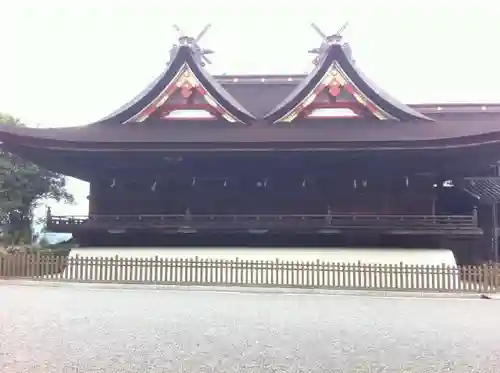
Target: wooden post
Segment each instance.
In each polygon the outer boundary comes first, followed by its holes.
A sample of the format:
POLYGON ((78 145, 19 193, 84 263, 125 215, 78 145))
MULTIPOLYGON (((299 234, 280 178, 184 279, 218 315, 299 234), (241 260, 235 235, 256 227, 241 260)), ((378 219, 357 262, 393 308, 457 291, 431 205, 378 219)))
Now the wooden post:
POLYGON ((478 210, 477 206, 475 206, 473 207, 472 216, 474 225, 477 226, 478 224, 478 210))
MULTIPOLYGON (((492 206, 492 256, 492 260, 497 264, 499 259, 498 240, 498 205, 495 201, 492 206)), ((500 177, 500 167, 497 163, 494 167, 494 177, 500 177)))
POLYGON ((496 263, 498 263, 499 258, 498 257, 498 205, 497 203, 493 203, 492 208, 492 256, 492 260, 496 263))

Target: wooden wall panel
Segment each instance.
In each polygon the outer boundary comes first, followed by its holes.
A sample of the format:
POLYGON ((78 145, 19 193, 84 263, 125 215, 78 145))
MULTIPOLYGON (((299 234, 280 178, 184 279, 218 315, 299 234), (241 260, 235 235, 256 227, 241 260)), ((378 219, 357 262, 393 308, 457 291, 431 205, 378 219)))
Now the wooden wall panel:
POLYGON ((432 214, 434 194, 433 190, 424 191, 406 190, 395 190, 340 188, 326 188, 302 187, 296 183, 288 187, 284 184, 259 188, 252 183, 245 183, 241 185, 229 182, 225 188, 220 180, 211 184, 206 182, 193 185, 189 182, 153 190, 149 184, 131 184, 128 188, 123 186, 112 188, 106 183, 96 184, 91 187, 92 214, 183 214, 188 207, 192 214, 326 214, 330 205, 333 214, 432 214))

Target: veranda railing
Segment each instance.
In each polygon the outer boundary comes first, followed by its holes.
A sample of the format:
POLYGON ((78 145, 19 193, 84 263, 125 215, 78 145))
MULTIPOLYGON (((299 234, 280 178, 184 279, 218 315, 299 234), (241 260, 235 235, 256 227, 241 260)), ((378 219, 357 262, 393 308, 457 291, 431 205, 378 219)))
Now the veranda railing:
POLYGON ((76 282, 157 284, 186 285, 243 286, 291 287, 304 288, 333 289, 354 289, 452 292, 469 292, 484 293, 495 292, 500 289, 500 268, 499 264, 455 267, 450 266, 392 265, 374 265, 359 263, 335 263, 318 261, 306 262, 293 261, 219 260, 196 258, 187 259, 173 258, 79 257, 52 256, 32 254, 0 255, 0 278, 20 278, 76 282))

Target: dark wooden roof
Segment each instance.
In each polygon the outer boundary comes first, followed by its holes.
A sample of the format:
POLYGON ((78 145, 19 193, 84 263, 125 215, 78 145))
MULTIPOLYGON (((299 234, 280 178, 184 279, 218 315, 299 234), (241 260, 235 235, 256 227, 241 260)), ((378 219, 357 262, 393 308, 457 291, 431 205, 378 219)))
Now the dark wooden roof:
POLYGON ((202 67, 197 62, 193 55, 192 47, 180 45, 169 63, 167 69, 144 90, 132 100, 124 105, 114 112, 98 122, 114 123, 123 123, 132 118, 161 94, 168 85, 176 76, 186 63, 196 77, 212 97, 218 102, 232 115, 243 123, 251 123, 256 118, 248 111, 220 85, 220 83, 215 79, 202 67))
POLYGON ((269 112, 275 108, 305 79, 307 75, 232 75, 214 76, 226 90, 257 118, 263 118, 269 112))
MULTIPOLYGON (((258 75, 215 75, 214 77, 231 95, 257 118, 263 118, 286 99, 309 75, 286 74, 278 75, 260 74, 258 75)), ((463 121, 480 119, 486 117, 495 117, 500 120, 500 103, 454 103, 436 102, 433 103, 406 104, 406 106, 434 120, 450 119, 463 121)))
POLYGON ((103 146, 144 148, 152 147, 167 148, 175 144, 201 144, 215 148, 223 144, 225 148, 233 144, 260 144, 265 147, 288 143, 292 146, 323 147, 342 149, 364 148, 375 149, 394 148, 463 147, 500 141, 500 120, 455 121, 451 120, 434 122, 419 120, 404 123, 393 120, 337 120, 333 123, 327 119, 308 119, 295 122, 293 127, 278 123, 272 126, 255 124, 251 126, 233 128, 221 126, 216 122, 172 120, 168 122, 124 123, 119 126, 88 126, 48 129, 5 126, 0 126, 0 141, 16 144, 27 144, 38 147, 71 148, 98 148, 103 146))
POLYGON ((310 75, 227 75, 211 76, 197 63, 189 46, 181 46, 164 72, 137 97, 106 118, 86 126, 63 128, 28 128, 8 126, 0 126, 0 139, 13 149, 17 146, 24 146, 57 149, 141 149, 169 149, 190 146, 209 149, 229 148, 322 148, 334 150, 373 149, 383 150, 467 147, 500 142, 500 104, 429 104, 405 105, 390 97, 371 82, 353 65, 339 45, 333 45, 310 75), (304 98, 335 61, 349 77, 374 103, 393 116, 395 120, 324 118, 297 119, 292 124, 272 123, 304 98), (233 126, 224 120, 175 120, 161 121, 149 119, 140 124, 128 121, 160 94, 186 63, 206 90, 228 111, 248 126, 233 126))
POLYGON ((330 46, 312 72, 276 107, 271 110, 265 117, 267 121, 274 122, 280 119, 292 110, 305 99, 320 82, 333 64, 336 62, 363 94, 376 105, 396 119, 407 121, 416 119, 427 120, 431 119, 417 111, 393 98, 378 87, 365 76, 351 61, 345 53, 344 49, 340 44, 335 44, 330 46))
MULTIPOLYGON (((235 98, 248 110, 257 118, 262 118, 286 99, 309 75, 303 74, 282 74, 278 75, 262 74, 254 74, 252 75, 215 75, 214 78, 235 98)), ((489 102, 479 103, 465 102, 461 103, 439 102, 432 103, 404 104, 408 107, 434 120, 448 119, 465 120, 471 120, 480 119, 486 117, 495 117, 500 120, 500 103, 495 103, 489 102)))

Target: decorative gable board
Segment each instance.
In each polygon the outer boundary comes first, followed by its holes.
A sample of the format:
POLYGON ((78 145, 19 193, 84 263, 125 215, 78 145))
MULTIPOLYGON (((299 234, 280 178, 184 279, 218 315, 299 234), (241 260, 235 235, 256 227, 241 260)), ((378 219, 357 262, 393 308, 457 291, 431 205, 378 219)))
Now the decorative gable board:
MULTIPOLYGON (((308 95, 298 104, 286 114, 275 122, 291 122, 298 117, 303 112, 312 107, 312 111, 316 110, 314 107, 317 103, 323 109, 328 108, 328 97, 332 103, 331 109, 339 109, 345 106, 345 109, 352 111, 356 107, 351 104, 356 103, 361 107, 367 109, 367 112, 379 120, 394 119, 392 116, 383 110, 366 97, 341 68, 338 63, 334 62, 322 77, 320 81, 308 95)), ((359 109, 356 117, 362 115, 359 109)))
POLYGON ((325 93, 332 98, 332 102, 336 104, 331 106, 338 108, 344 102, 346 107, 352 109, 361 117, 382 120, 411 121, 433 121, 432 119, 393 98, 378 87, 367 77, 357 67, 349 56, 348 48, 343 45, 334 43, 325 47, 327 49, 321 51, 318 62, 312 72, 281 102, 264 116, 267 123, 292 122, 296 119, 305 117, 317 107, 326 107, 324 97, 325 93))
MULTIPOLYGON (((156 98, 134 116, 127 120, 127 122, 143 122, 154 114, 159 113, 168 107, 170 103, 175 110, 188 110, 193 109, 193 105, 202 102, 208 106, 205 111, 209 112, 215 117, 219 116, 230 122, 238 122, 238 119, 234 116, 213 98, 195 75, 186 62, 179 70, 175 76, 156 98), (190 96, 197 97, 197 102, 189 102, 190 96)), ((168 120, 169 115, 160 117, 168 120)))

